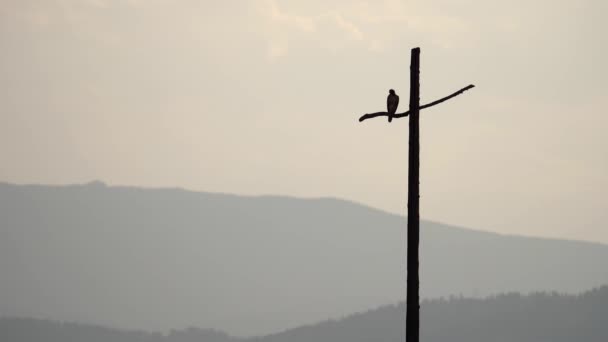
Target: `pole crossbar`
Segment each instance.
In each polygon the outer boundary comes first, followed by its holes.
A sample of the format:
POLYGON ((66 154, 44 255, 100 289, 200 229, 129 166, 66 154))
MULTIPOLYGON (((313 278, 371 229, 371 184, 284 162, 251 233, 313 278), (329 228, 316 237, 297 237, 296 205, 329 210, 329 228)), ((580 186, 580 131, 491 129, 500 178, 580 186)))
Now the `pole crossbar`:
MULTIPOLYGON (((425 109, 441 103, 459 95, 466 91, 475 87, 473 84, 471 84, 463 88, 452 94, 430 103, 420 106, 419 110, 425 109)), ((371 113, 365 114, 359 118, 359 122, 369 119, 382 116, 389 116, 389 112, 377 112, 375 113, 371 113)), ((409 109, 408 111, 401 113, 397 113, 393 115, 393 118, 398 118, 407 117, 410 113, 409 109)))

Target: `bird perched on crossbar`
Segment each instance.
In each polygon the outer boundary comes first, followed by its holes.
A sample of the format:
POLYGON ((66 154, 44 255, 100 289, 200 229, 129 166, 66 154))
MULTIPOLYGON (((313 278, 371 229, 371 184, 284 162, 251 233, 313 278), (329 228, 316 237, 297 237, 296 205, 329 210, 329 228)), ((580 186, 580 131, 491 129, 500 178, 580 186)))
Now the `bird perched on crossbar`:
POLYGON ((391 122, 396 111, 399 103, 399 97, 392 88, 391 90, 390 88, 389 93, 387 100, 388 121, 389 122, 391 122))

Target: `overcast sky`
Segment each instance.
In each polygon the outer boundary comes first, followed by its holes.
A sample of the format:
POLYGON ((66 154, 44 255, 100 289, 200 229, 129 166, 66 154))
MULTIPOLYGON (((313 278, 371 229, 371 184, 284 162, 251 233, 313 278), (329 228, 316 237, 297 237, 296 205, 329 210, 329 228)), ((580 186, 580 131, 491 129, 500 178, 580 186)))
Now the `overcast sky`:
POLYGON ((424 104, 472 83, 478 87, 439 106, 421 112, 421 217, 496 232, 608 242, 608 149, 606 100, 608 72, 606 0, 508 0, 369 1, 273 0, 213 1, 180 0, 0 0, 0 182, 55 184, 78 183, 99 179, 109 184, 154 187, 181 187, 194 190, 246 194, 278 194, 308 197, 332 196, 356 201, 389 211, 405 214, 407 193, 407 118, 388 124, 384 118, 358 123, 359 115, 384 109, 389 88, 394 88, 401 97, 401 110, 407 106, 409 88, 409 50, 421 46, 421 97, 424 104))

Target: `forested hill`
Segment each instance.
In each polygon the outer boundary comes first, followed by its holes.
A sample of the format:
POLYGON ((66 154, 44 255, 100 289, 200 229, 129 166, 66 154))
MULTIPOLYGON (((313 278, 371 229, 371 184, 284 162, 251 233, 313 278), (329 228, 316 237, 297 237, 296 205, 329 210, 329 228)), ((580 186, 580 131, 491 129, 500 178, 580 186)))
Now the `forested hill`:
MULTIPOLYGON (((537 293, 524 296, 516 293, 505 294, 483 299, 475 299, 459 297, 427 301, 421 303, 421 342, 515 342, 608 341, 608 285, 579 295, 560 295, 556 293, 537 293)), ((294 329, 259 339, 257 342, 359 342, 379 341, 384 342, 404 341, 405 303, 394 306, 386 306, 379 309, 353 315, 342 319, 294 329)))
MULTIPOLYGON (((483 299, 474 299, 457 297, 422 302, 422 341, 427 342, 504 342, 556 342, 565 341, 606 342, 608 338, 608 285, 579 295, 561 295, 553 293, 539 293, 523 296, 519 294, 505 294, 483 299)), ((405 307, 403 303, 352 315, 344 318, 288 330, 272 335, 249 338, 235 338, 217 330, 192 328, 181 330, 172 330, 169 334, 116 330, 98 326, 22 318, 0 318, 0 341, 13 342, 76 342, 80 341, 95 342, 371 342, 392 342, 404 340, 405 307)))

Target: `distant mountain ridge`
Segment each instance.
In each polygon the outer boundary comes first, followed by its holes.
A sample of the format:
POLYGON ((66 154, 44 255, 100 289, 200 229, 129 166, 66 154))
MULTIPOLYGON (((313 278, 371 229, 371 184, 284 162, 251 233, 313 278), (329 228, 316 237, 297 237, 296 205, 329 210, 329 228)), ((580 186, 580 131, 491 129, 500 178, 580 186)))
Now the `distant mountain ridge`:
MULTIPOLYGON (((275 196, 249 197, 186 191, 182 189, 149 189, 107 186, 97 182, 85 185, 56 186, 0 184, 0 274, 3 280, 0 289, 0 315, 46 317, 70 321, 78 320, 123 328, 162 331, 181 326, 204 326, 218 328, 237 335, 260 335, 401 301, 405 298, 405 221, 403 217, 338 199, 303 199, 275 196)), ((421 233, 421 291, 424 298, 462 294, 479 296, 510 291, 528 292, 545 290, 573 293, 608 283, 608 246, 593 243, 500 235, 423 221, 421 233)))
MULTIPOLYGON (((489 341, 548 342, 574 341, 605 342, 608 337, 608 285, 578 295, 560 295, 556 293, 536 293, 525 296, 516 293, 502 294, 494 297, 479 299, 456 297, 422 302, 421 338, 425 342, 485 342, 489 341)), ((54 342, 77 341, 100 342, 337 342, 404 341, 404 327, 405 305, 401 303, 350 315, 341 319, 324 321, 316 324, 294 328, 270 335, 246 338, 237 338, 218 330, 193 328, 173 330, 166 334, 112 329, 100 326, 23 318, 0 318, 0 340, 14 342, 54 342)))

